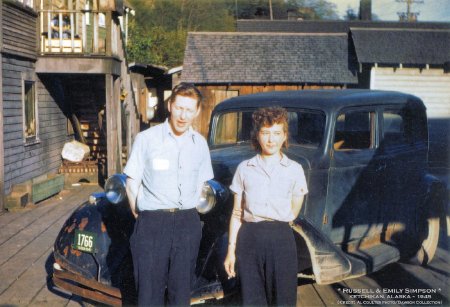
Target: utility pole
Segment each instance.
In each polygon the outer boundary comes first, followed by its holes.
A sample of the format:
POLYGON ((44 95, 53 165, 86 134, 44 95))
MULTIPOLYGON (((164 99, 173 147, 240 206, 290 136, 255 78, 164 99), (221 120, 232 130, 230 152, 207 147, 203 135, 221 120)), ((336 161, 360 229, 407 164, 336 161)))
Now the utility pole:
POLYGON ((421 13, 417 12, 412 12, 411 9, 413 3, 418 4, 422 4, 425 2, 422 0, 396 0, 396 2, 402 3, 406 3, 407 7, 407 8, 406 12, 398 12, 399 19, 400 21, 413 22, 417 21, 417 16, 421 13))
POLYGON ((270 20, 273 20, 273 15, 272 4, 272 0, 269 0, 269 6, 270 16, 270 20))

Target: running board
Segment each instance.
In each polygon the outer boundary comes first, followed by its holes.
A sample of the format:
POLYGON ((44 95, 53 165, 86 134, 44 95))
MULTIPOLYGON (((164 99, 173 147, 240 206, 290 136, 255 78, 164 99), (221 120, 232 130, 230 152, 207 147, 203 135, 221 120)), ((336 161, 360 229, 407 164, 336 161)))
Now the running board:
POLYGON ((391 244, 387 243, 382 243, 370 248, 358 250, 346 253, 347 257, 351 263, 351 273, 346 279, 355 278, 360 276, 369 274, 379 270, 387 265, 391 263, 397 262, 400 258, 400 254, 398 249, 391 244))

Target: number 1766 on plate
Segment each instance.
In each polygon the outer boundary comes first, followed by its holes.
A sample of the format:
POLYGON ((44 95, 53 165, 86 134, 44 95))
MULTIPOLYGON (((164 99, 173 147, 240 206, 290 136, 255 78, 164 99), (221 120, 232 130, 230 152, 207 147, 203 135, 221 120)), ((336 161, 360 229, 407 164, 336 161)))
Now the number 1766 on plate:
POLYGON ((91 232, 83 231, 79 230, 75 230, 74 242, 73 243, 72 247, 75 249, 85 252, 90 253, 94 253, 96 249, 96 234, 91 232))

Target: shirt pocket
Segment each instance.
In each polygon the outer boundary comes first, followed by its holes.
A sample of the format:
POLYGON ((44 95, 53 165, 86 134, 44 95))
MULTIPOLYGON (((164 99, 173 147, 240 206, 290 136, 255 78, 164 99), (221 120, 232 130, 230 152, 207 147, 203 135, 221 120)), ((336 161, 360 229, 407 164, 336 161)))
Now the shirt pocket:
POLYGON ((199 186, 199 175, 201 163, 197 161, 191 161, 193 162, 188 164, 188 165, 183 172, 184 182, 187 186, 189 192, 195 192, 197 189, 198 184, 199 186))
POLYGON ((149 174, 147 183, 152 189, 156 189, 156 191, 164 191, 168 189, 171 190, 176 183, 176 175, 173 163, 169 158, 162 156, 156 156, 149 158, 148 162, 149 174))

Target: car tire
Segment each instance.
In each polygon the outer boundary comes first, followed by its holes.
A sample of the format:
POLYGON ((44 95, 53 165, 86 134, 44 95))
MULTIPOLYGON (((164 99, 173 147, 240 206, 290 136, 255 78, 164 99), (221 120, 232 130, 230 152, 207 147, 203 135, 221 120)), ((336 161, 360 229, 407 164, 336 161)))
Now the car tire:
POLYGON ((431 215, 426 221, 423 225, 424 225, 421 235, 423 232, 424 239, 421 244, 417 252, 410 260, 411 263, 424 266, 430 263, 434 256, 437 249, 439 239, 440 225, 440 221, 439 216, 431 215))

